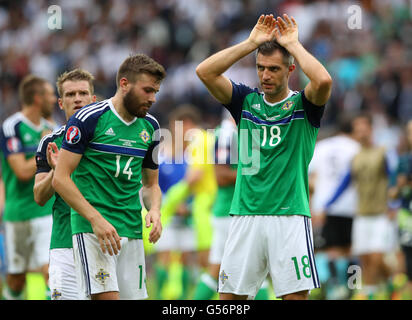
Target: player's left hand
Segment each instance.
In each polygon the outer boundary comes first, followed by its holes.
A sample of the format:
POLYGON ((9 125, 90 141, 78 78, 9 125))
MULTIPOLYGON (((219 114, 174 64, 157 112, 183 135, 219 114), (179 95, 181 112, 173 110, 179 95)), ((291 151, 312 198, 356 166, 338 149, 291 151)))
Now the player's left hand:
POLYGON ((59 150, 57 146, 54 142, 50 142, 47 147, 47 161, 50 167, 54 170, 57 165, 58 158, 59 154, 59 150))
POLYGON ((156 243, 159 239, 161 235, 162 229, 161 219, 161 215, 160 211, 156 210, 150 210, 147 214, 145 218, 146 226, 146 228, 149 228, 152 223, 152 228, 150 233, 149 236, 149 242, 152 243, 156 243))
POLYGON ((288 45, 293 44, 298 42, 298 27, 296 22, 293 17, 289 18, 288 14, 284 14, 283 17, 284 19, 278 16, 276 19, 276 28, 274 32, 276 40, 280 45, 286 48, 288 45))

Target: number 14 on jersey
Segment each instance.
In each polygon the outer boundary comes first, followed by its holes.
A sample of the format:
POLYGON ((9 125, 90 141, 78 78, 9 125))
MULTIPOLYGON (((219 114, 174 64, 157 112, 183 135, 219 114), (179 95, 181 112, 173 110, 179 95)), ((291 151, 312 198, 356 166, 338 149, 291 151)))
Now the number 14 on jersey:
MULTIPOLYGON (((127 161, 125 166, 122 172, 123 174, 128 176, 128 180, 130 180, 133 174, 130 165, 134 157, 130 157, 127 161)), ((121 159, 121 155, 116 155, 116 170, 115 177, 118 178, 120 174, 121 168, 120 161, 121 159)))

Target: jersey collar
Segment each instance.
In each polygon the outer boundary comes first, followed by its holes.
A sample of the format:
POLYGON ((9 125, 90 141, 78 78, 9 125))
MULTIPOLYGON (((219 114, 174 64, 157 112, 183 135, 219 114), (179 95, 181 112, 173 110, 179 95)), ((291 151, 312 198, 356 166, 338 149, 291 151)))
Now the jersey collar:
POLYGON ((21 117, 21 121, 24 122, 24 123, 35 131, 37 132, 41 132, 47 124, 46 120, 43 118, 41 118, 40 123, 39 125, 36 125, 31 121, 21 112, 19 112, 19 116, 21 117))
POLYGON ((279 101, 272 103, 268 102, 265 98, 265 94, 263 94, 263 99, 266 104, 272 106, 274 106, 278 104, 283 102, 291 97, 295 92, 296 91, 289 90, 288 96, 280 101, 279 101))
POLYGON ((114 106, 112 102, 112 99, 108 99, 108 102, 111 110, 118 118, 121 121, 127 126, 129 126, 134 123, 137 119, 137 117, 135 117, 132 121, 128 122, 127 122, 119 115, 114 106))

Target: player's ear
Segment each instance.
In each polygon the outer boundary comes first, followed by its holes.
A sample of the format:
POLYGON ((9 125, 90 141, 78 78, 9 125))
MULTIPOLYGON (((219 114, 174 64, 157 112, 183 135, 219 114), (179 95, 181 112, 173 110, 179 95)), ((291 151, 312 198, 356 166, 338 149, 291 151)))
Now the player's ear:
POLYGON ((33 104, 37 104, 35 105, 41 104, 42 98, 43 100, 44 95, 39 93, 35 93, 33 96, 33 104))
POLYGON ((122 91, 126 92, 128 87, 129 83, 128 79, 124 77, 122 77, 119 81, 119 85, 122 90, 122 91))
POLYGON ((95 96, 97 95, 93 95, 92 98, 92 102, 96 102, 97 97, 95 96))
POLYGON ((295 64, 291 64, 290 66, 289 64, 288 70, 289 68, 289 73, 291 73, 296 69, 296 65, 295 64))
POLYGON ((62 99, 60 98, 58 98, 58 104, 60 109, 63 110, 63 106, 62 99))

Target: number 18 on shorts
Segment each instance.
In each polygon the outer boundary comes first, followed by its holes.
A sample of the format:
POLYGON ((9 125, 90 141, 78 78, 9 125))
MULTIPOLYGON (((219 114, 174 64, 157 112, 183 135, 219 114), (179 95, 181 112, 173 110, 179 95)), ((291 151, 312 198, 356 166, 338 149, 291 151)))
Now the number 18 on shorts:
POLYGON ((258 290, 269 274, 271 277, 275 293, 277 297, 301 291, 309 290, 320 287, 314 257, 312 231, 310 218, 298 215, 288 216, 234 216, 230 227, 228 239, 226 243, 224 255, 220 270, 219 293, 232 293, 238 295, 247 295, 251 298, 255 297, 258 290))

